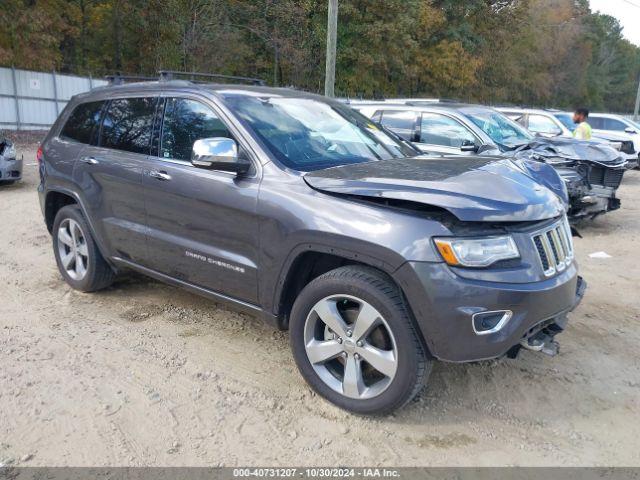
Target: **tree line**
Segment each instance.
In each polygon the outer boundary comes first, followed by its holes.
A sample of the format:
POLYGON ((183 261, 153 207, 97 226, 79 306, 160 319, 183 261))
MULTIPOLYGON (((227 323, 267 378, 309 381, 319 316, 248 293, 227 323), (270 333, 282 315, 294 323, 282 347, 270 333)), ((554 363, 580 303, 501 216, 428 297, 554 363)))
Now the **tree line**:
MULTIPOLYGON (((627 112, 632 110, 640 71, 640 49, 623 38, 619 22, 612 17, 591 12, 588 0, 339 0, 336 95, 354 97, 444 97, 484 103, 505 103, 566 108, 584 105, 592 109, 627 112)), ((116 72, 151 76, 161 69, 208 72, 264 78, 271 85, 292 86, 317 93, 323 91, 327 12, 327 0, 2 0, 0 19, 0 65, 99 76, 116 72)))

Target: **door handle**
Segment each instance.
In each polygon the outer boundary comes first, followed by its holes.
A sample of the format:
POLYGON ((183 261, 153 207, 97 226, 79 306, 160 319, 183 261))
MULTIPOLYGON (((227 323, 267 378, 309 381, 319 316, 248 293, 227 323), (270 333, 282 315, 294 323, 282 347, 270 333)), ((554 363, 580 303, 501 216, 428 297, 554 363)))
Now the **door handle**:
POLYGON ((167 181, 171 180, 171 176, 165 172, 163 171, 162 171, 153 170, 149 171, 149 176, 157 179, 163 181, 167 181))
POLYGON ((91 156, 84 156, 86 157, 81 157, 80 160, 82 162, 91 165, 95 165, 99 163, 99 161, 95 158, 91 156))

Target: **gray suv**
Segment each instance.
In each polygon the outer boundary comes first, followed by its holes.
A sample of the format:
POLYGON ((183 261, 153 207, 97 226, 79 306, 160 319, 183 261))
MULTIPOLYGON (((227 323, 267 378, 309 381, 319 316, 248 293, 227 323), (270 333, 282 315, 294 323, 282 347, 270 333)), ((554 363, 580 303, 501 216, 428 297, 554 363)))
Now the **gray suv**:
POLYGON ((109 287, 118 272, 129 268, 231 305, 290 331, 291 350, 301 373, 316 392, 340 407, 363 415, 389 412, 409 402, 427 379, 433 360, 464 362, 514 355, 522 348, 554 353, 554 336, 565 328, 568 313, 577 305, 586 285, 579 278, 561 192, 539 185, 524 167, 503 158, 469 156, 447 159, 425 157, 344 104, 288 89, 159 81, 100 88, 72 99, 48 134, 38 154, 41 204, 60 274, 73 288, 87 292, 109 287))

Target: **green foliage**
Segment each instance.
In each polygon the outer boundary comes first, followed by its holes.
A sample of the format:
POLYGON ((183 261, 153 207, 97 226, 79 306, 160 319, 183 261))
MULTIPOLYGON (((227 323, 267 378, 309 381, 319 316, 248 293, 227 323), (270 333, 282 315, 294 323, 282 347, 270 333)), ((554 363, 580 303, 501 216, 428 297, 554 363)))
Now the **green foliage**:
MULTIPOLYGON (((580 104, 595 109, 631 111, 640 74, 640 49, 623 39, 617 19, 591 12, 587 0, 340 0, 336 92, 345 96, 440 96, 480 102, 513 103, 570 108, 580 104)), ((270 83, 321 92, 323 86, 327 0, 3 0, 0 16, 0 64, 33 69, 100 75, 117 72, 154 75, 159 69, 212 72, 263 77, 270 83)))

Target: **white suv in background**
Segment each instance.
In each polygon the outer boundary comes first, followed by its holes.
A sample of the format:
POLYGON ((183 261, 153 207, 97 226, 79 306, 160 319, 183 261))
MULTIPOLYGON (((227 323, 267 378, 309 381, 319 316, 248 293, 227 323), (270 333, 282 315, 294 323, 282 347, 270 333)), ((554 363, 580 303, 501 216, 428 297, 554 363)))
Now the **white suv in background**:
MULTIPOLYGON (((571 113, 551 110, 509 107, 499 107, 495 108, 513 120, 519 123, 533 133, 543 137, 556 137, 573 138, 572 130, 574 126, 571 113)), ((592 141, 600 143, 606 143, 623 153, 628 163, 628 168, 634 168, 638 166, 640 146, 630 133, 623 131, 613 131, 597 130, 592 120, 594 115, 590 115, 588 121, 593 129, 592 141)), ((636 135, 640 140, 640 135, 636 135)))
POLYGON ((619 115, 602 113, 594 113, 589 115, 588 122, 592 128, 595 135, 604 136, 611 134, 621 134, 626 136, 632 140, 634 144, 634 151, 640 152, 640 124, 619 115))

